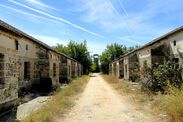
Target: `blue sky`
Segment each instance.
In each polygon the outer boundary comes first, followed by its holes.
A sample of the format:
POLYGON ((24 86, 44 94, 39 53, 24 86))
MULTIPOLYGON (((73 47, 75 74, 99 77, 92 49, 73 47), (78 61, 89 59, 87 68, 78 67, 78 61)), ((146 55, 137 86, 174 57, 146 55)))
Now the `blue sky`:
POLYGON ((0 19, 16 27, 51 46, 57 45, 57 43, 66 45, 71 39, 78 42, 82 42, 83 40, 87 40, 88 46, 89 51, 93 53, 101 53, 105 49, 106 45, 114 42, 128 46, 141 45, 145 44, 155 38, 156 38, 169 31, 183 25, 183 1, 181 0, 114 0, 47 0, 0 0, 0 19))

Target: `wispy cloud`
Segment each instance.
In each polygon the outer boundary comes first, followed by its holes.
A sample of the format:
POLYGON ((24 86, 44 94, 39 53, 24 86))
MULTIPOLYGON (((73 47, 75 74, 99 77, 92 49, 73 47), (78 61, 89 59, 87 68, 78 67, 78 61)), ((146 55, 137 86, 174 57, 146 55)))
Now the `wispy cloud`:
POLYGON ((53 7, 42 2, 37 0, 25 0, 28 2, 37 6, 42 7, 48 9, 56 10, 57 11, 62 11, 60 9, 53 7))
POLYGON ((20 3, 13 0, 7 0, 10 2, 23 7, 38 13, 48 17, 52 19, 60 21, 70 25, 79 29, 93 35, 101 38, 104 38, 104 36, 98 34, 91 31, 80 26, 74 24, 62 18, 54 16, 50 14, 44 12, 30 7, 20 3))
POLYGON ((0 4, 0 7, 2 7, 13 11, 21 14, 26 15, 26 17, 31 17, 45 20, 50 21, 55 23, 60 24, 60 23, 52 19, 47 18, 42 16, 37 15, 26 12, 12 7, 0 4))
POLYGON ((63 39, 58 38, 50 36, 44 35, 31 34, 32 36, 40 40, 50 46, 57 46, 55 45, 60 44, 67 45, 68 42, 63 40, 63 39))

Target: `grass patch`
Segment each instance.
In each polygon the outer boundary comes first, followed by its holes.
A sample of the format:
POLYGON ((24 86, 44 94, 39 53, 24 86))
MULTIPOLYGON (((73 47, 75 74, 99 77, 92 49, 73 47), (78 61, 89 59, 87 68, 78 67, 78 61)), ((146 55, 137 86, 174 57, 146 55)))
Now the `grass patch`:
POLYGON ((66 113, 67 113, 70 108, 74 105, 74 101, 73 97, 82 92, 84 89, 86 85, 89 78, 88 76, 83 76, 83 77, 73 80, 66 88, 62 89, 56 93, 55 94, 50 101, 40 109, 37 111, 33 113, 28 117, 22 122, 52 122, 56 116, 57 117, 61 116, 66 113))

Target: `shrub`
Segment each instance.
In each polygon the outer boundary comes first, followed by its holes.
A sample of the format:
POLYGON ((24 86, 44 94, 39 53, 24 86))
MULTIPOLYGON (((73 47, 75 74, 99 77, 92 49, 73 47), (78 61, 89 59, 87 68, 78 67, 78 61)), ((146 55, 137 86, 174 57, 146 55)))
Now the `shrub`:
POLYGON ((152 68, 148 67, 146 62, 144 62, 144 76, 142 84, 143 82, 143 87, 145 87, 155 92, 160 91, 164 92, 169 84, 177 88, 180 88, 182 84, 182 79, 181 72, 182 74, 182 69, 179 65, 178 63, 173 60, 171 60, 164 62, 165 63, 159 65, 158 63, 154 64, 152 68))
POLYGON ((139 82, 140 80, 140 71, 139 64, 138 63, 134 63, 134 65, 132 69, 130 69, 130 74, 129 72, 130 76, 129 79, 133 82, 139 82))

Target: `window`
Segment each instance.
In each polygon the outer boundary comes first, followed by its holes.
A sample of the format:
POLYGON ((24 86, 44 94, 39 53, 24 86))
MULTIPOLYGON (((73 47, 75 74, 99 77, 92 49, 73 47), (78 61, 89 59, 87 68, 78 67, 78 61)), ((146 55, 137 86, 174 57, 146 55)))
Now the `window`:
POLYGON ((28 50, 28 45, 26 43, 26 50, 28 50))
POLYGON ((53 67, 53 75, 55 78, 56 74, 56 64, 54 62, 53 67))
POLYGON ((18 50, 18 44, 19 46, 18 40, 15 40, 15 49, 18 50))
POLYGON ((179 63, 179 58, 174 58, 172 59, 174 63, 179 63))
POLYGON ((173 43, 174 46, 176 46, 176 40, 174 40, 173 43))
POLYGON ((125 72, 127 75, 128 70, 127 72, 127 64, 125 64, 125 72))
POLYGON ((0 54, 0 86, 4 85, 4 55, 2 54, 0 54))
POLYGON ((24 62, 24 79, 30 79, 30 62, 24 62))

